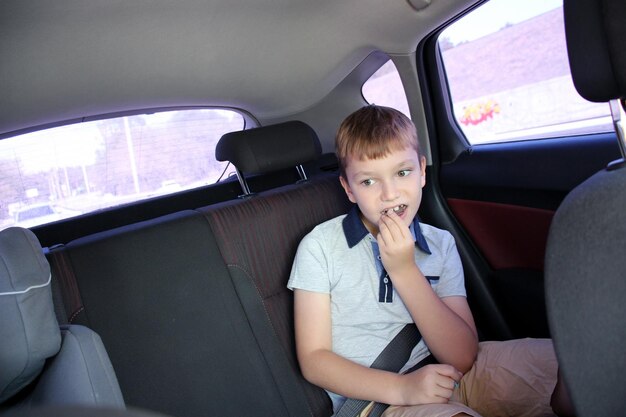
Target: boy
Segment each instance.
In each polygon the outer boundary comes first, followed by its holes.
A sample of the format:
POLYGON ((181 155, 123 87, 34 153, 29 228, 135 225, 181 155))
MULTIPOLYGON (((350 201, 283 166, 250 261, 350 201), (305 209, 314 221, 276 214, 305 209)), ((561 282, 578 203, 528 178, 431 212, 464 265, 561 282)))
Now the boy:
POLYGON ((348 197, 356 206, 347 214, 318 225, 299 245, 288 286, 295 294, 295 320, 297 355, 303 374, 307 380, 328 390, 336 414, 346 398, 364 399, 393 405, 384 413, 386 417, 407 416, 440 416, 492 414, 497 415, 551 415, 550 396, 556 382, 557 365, 551 343, 547 339, 485 344, 476 360, 479 349, 476 328, 466 299, 461 262, 452 236, 447 232, 418 222, 417 213, 425 180, 425 158, 420 154, 415 127, 407 117, 394 109, 377 106, 367 106, 350 115, 340 126, 336 140, 336 150, 340 167, 340 182, 348 197), (410 368, 432 353, 440 364, 426 366, 405 375, 368 368, 374 359, 403 327, 414 321, 423 336, 402 371, 410 368), (508 372, 489 374, 496 362, 492 357, 507 362, 508 372), (481 405, 477 412, 469 406, 481 405), (525 366, 526 361, 532 361, 534 366, 525 366), (519 410, 520 405, 530 409, 519 410))

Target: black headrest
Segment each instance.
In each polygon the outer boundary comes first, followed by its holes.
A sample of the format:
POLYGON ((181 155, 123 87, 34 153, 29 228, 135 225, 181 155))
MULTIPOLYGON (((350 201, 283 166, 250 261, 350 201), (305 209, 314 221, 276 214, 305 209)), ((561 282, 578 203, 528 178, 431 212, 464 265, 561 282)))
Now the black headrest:
POLYGON ((30 230, 17 227, 13 227, 0 231, 0 387, 0 403, 11 397, 35 379, 41 371, 47 358, 56 355, 60 348, 61 336, 52 301, 50 268, 38 240, 30 230))
POLYGON ((216 147, 216 159, 220 161, 229 161, 243 173, 252 174, 265 173, 296 166, 317 159, 321 154, 321 146, 316 133, 309 125, 300 121, 291 121, 283 123, 229 133, 222 136, 216 147))
POLYGON ((613 99, 626 98, 626 30, 626 0, 564 0, 564 20, 569 60, 574 85, 581 96, 590 101, 597 102, 606 102, 613 99))

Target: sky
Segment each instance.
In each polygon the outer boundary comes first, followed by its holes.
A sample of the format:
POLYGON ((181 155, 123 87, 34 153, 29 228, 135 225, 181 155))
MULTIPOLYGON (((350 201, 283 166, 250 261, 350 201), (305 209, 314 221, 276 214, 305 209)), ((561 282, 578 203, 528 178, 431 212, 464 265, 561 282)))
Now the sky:
POLYGON ((562 6, 562 0, 492 0, 481 6, 468 15, 453 24, 443 32, 442 37, 447 37, 455 44, 465 41, 476 39, 499 30, 507 23, 517 23, 562 6))
POLYGON ((65 126, 40 131, 0 140, 0 160, 17 158, 21 160, 24 171, 28 174, 49 171, 54 168, 71 167, 78 167, 95 163, 98 150, 103 148, 104 142, 94 122, 65 126))

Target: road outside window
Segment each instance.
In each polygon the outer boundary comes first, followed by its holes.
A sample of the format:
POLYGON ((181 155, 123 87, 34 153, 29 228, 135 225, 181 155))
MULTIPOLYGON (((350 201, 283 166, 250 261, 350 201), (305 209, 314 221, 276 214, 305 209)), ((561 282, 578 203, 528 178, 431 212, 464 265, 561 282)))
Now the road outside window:
POLYGON ((214 152, 217 141, 224 133, 244 129, 243 116, 233 111, 218 109, 194 109, 147 114, 89 122, 60 127, 0 140, 0 202, 0 229, 15 225, 30 227, 106 208, 211 184, 230 175, 225 169, 234 170, 225 163, 216 161, 214 152))
POLYGON ((571 79, 564 34, 562 0, 491 0, 454 23, 441 33, 438 41, 446 72, 456 121, 471 144, 566 136, 613 131, 608 104, 589 102, 578 96, 571 79))

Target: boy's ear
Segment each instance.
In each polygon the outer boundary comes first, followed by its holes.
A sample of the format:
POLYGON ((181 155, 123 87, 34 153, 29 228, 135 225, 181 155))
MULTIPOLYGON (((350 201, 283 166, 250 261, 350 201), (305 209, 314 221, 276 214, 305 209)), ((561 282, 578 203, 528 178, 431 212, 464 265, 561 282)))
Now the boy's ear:
POLYGON ((425 185, 426 183, 426 159, 424 156, 420 156, 420 167, 421 181, 421 185, 422 189, 425 185))
POLYGON ((349 185, 347 180, 345 179, 343 175, 340 175, 339 178, 341 184, 343 188, 346 193, 348 198, 352 203, 356 203, 356 201, 349 185))

